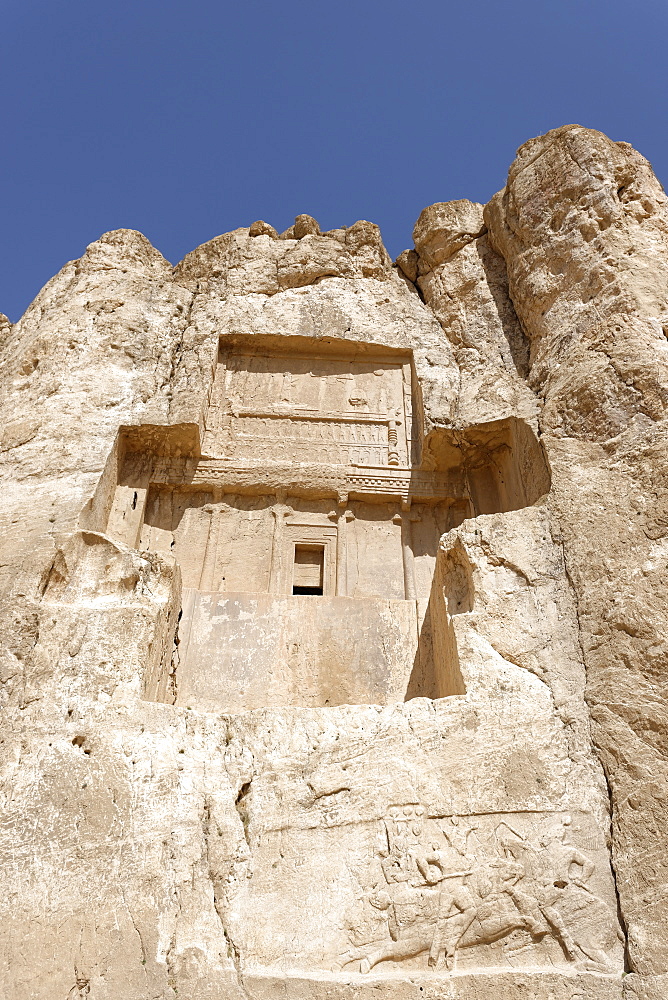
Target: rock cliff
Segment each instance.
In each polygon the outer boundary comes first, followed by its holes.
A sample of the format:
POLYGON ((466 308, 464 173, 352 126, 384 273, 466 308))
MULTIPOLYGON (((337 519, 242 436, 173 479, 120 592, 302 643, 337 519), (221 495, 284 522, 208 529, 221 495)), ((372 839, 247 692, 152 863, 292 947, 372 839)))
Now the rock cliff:
POLYGON ((486 207, 461 200, 428 206, 415 224, 413 247, 391 263, 376 225, 364 221, 324 233, 309 215, 281 234, 263 220, 197 247, 174 268, 136 231, 106 233, 50 281, 15 326, 0 315, 0 476, 1 885, 0 984, 13 1000, 313 997, 377 996, 567 1000, 662 1000, 668 993, 668 671, 668 494, 665 403, 668 396, 668 202, 648 163, 628 145, 573 124, 532 140, 519 150, 504 187, 486 207))

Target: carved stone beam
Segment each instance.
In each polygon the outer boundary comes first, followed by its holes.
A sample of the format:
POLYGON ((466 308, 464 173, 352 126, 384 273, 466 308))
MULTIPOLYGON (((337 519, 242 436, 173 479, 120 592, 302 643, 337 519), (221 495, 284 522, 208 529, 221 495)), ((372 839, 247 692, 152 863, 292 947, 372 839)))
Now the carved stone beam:
POLYGON ((143 523, 148 492, 148 476, 137 486, 120 485, 116 487, 113 501, 107 524, 106 532, 111 538, 121 541, 132 548, 137 548, 143 523))

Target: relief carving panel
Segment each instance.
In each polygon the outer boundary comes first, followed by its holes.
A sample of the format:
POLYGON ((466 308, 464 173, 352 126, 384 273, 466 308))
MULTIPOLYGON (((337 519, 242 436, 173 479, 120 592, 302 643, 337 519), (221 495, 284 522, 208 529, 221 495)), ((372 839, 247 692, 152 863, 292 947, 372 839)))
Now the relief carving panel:
POLYGON ((217 368, 208 416, 204 445, 205 455, 241 461, 285 461, 333 465, 404 466, 410 464, 411 413, 410 366, 401 362, 374 358, 367 360, 328 356, 322 357, 269 352, 261 354, 249 352, 223 354, 217 368))
MULTIPOLYGON (((231 913, 246 912, 240 924, 233 917, 234 933, 247 955, 247 972, 265 974, 277 968, 345 977, 388 976, 447 976, 490 971, 564 972, 618 977, 623 969, 623 937, 617 921, 614 892, 604 840, 589 813, 498 813, 434 816, 419 802, 402 802, 388 806, 382 819, 342 832, 338 804, 349 792, 345 784, 328 790, 322 816, 344 844, 326 838, 325 831, 290 835, 285 831, 265 832, 262 855, 254 852, 253 868, 241 900, 234 901, 231 913), (281 898, 290 928, 279 944, 262 924, 263 900, 281 898), (317 862, 305 852, 307 844, 326 855, 330 866, 325 884, 316 876, 317 862)), ((314 787, 318 803, 324 793, 314 787)))
POLYGON ((375 863, 376 879, 346 916, 350 948, 339 956, 334 969, 355 968, 365 974, 381 963, 418 959, 426 969, 452 971, 461 959, 464 965, 568 965, 582 970, 613 974, 620 966, 621 940, 613 910, 597 892, 609 890, 609 884, 597 887, 597 866, 588 853, 571 843, 571 816, 513 817, 494 816, 428 819, 423 805, 411 803, 391 806, 381 825, 375 863))

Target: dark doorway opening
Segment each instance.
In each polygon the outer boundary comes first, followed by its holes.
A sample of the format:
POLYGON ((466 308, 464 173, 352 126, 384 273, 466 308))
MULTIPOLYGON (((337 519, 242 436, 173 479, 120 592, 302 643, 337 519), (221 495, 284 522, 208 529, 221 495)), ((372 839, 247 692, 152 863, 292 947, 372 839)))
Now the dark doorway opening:
POLYGON ((308 595, 323 596, 324 566, 324 545, 315 545, 298 543, 295 545, 293 575, 293 586, 292 591, 293 595, 308 595))

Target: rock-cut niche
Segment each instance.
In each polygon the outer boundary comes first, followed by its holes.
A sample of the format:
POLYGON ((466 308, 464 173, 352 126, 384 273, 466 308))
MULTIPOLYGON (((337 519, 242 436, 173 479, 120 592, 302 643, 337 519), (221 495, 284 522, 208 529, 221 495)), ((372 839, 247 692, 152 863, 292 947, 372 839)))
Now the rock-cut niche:
MULTIPOLYGON (((410 353, 365 344, 292 338, 229 337, 221 340, 200 455, 154 448, 155 429, 128 428, 119 446, 118 482, 106 532, 134 548, 175 556, 182 575, 183 595, 174 688, 176 703, 206 711, 239 711, 274 705, 329 706, 346 703, 389 703, 417 696, 440 697, 464 692, 455 646, 440 635, 443 616, 451 615, 433 581, 440 536, 479 510, 463 460, 466 450, 433 437, 423 449, 421 406, 410 353)), ((514 430, 500 423, 482 449, 470 444, 468 464, 485 506, 498 509, 513 501, 498 496, 499 454, 510 469, 514 430)))

